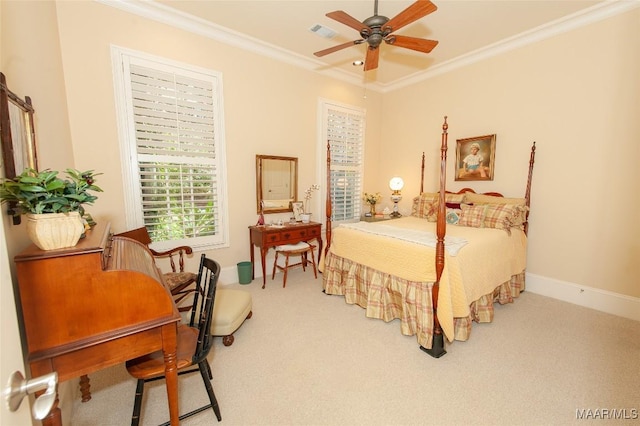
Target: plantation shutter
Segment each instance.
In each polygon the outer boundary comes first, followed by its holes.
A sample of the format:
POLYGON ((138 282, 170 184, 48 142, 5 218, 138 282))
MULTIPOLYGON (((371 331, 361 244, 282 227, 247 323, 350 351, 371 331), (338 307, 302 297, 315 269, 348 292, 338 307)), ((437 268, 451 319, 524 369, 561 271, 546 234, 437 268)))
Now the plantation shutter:
POLYGON ((130 154, 129 176, 125 176, 125 184, 134 185, 127 190, 135 195, 128 196, 137 213, 131 215, 136 226, 146 226, 154 242, 177 242, 196 247, 227 245, 225 194, 224 158, 221 101, 221 78, 217 73, 147 58, 123 55, 123 96, 127 107, 125 147, 130 154))
POLYGON ((362 176, 365 121, 364 113, 358 110, 352 110, 347 108, 330 105, 327 109, 327 138, 331 152, 330 175, 332 207, 332 221, 341 221, 359 219, 361 211, 362 176))
POLYGON ((199 80, 131 64, 131 85, 143 216, 145 225, 149 230, 152 240, 176 240, 215 235, 217 226, 217 208, 219 203, 214 190, 217 184, 213 92, 215 88, 210 81, 199 80))

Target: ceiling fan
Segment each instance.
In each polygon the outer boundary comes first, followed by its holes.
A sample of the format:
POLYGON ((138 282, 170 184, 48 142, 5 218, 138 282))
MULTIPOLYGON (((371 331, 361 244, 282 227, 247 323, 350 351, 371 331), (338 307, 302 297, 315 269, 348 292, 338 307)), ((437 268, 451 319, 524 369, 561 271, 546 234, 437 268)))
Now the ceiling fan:
POLYGON ((393 32, 437 10, 437 6, 428 0, 418 0, 391 19, 385 16, 378 15, 378 0, 375 0, 374 9, 374 15, 361 22, 341 10, 327 13, 326 16, 357 30, 362 38, 313 53, 316 56, 321 57, 348 47, 366 42, 368 44, 364 67, 364 72, 378 68, 379 48, 383 40, 388 44, 426 53, 431 52, 437 45, 438 41, 405 36, 393 34, 393 32))

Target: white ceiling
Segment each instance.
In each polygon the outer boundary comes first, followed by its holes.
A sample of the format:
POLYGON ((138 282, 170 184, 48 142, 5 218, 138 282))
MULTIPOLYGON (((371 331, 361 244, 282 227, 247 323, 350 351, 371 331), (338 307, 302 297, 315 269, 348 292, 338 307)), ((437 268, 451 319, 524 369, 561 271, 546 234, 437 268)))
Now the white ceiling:
MULTIPOLYGON (((429 55, 385 44, 381 45, 379 68, 365 73, 361 67, 352 66, 352 61, 364 59, 365 44, 353 46, 320 58, 314 57, 313 52, 360 38, 356 30, 324 16, 328 12, 342 10, 361 21, 373 15, 375 0, 237 0, 233 1, 175 0, 156 0, 152 2, 138 2, 134 0, 124 0, 117 6, 165 22, 175 19, 178 26, 197 32, 270 56, 357 82, 370 82, 383 89, 452 66, 455 62, 468 61, 564 31, 638 5, 638 1, 579 0, 432 0, 438 8, 435 12, 398 30, 397 34, 438 40, 439 44, 429 55), (338 32, 333 38, 327 39, 309 31, 316 23, 338 32), (136 4, 136 10, 132 10, 131 4, 136 4)), ((413 0, 379 0, 378 14, 391 18, 412 4, 413 0)), ((112 0, 97 0, 113 6, 112 0)))

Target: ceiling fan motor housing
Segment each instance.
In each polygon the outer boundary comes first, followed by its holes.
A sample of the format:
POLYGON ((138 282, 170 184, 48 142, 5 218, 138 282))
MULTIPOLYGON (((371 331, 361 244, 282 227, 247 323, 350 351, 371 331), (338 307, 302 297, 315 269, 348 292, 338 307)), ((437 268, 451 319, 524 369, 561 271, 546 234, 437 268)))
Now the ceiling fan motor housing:
POLYGON ((361 30, 360 34, 362 38, 367 40, 368 44, 373 48, 377 48, 381 43, 385 35, 382 30, 382 26, 388 22, 390 18, 380 15, 375 15, 363 21, 363 24, 368 27, 361 30))

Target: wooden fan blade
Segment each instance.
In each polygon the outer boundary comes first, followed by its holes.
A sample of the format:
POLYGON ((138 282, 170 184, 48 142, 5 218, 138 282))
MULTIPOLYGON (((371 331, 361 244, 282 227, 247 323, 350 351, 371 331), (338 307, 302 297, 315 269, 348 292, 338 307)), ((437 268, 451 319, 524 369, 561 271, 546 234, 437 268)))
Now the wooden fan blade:
POLYGON ((364 67, 364 71, 367 71, 375 69, 378 67, 379 53, 379 48, 373 48, 368 45, 365 61, 364 67))
POLYGON ((393 32, 437 10, 437 6, 428 0, 418 0, 386 23, 383 27, 383 31, 387 31, 393 32))
POLYGON ((352 41, 348 42, 319 51, 314 53, 315 56, 320 57, 324 56, 331 53, 335 52, 348 47, 362 43, 364 40, 359 39, 359 40, 352 41))
POLYGON ((348 26, 360 32, 364 29, 368 29, 369 27, 365 25, 345 12, 341 10, 332 12, 326 14, 326 16, 348 26))
POLYGON ((412 37, 397 35, 393 35, 386 39, 385 40, 387 43, 392 45, 426 53, 430 53, 437 45, 438 41, 412 37))

